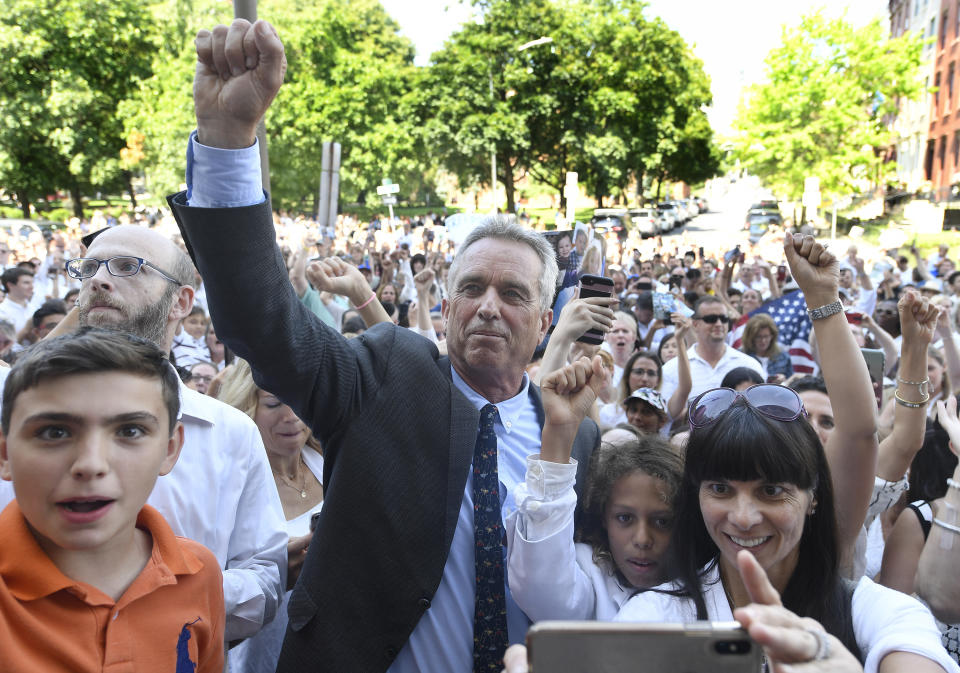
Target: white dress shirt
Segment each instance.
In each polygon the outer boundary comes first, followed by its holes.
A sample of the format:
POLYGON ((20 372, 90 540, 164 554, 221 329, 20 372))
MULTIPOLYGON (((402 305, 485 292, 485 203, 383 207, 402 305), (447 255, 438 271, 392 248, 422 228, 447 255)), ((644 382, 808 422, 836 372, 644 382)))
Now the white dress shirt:
MULTIPOLYGON (((453 539, 440 584, 429 609, 423 615, 406 643, 389 669, 389 673, 444 673, 473 670, 473 637, 475 578, 472 466, 467 479, 453 539)), ((496 404, 498 415, 494 428, 498 444, 498 475, 500 483, 501 514, 504 522, 515 507, 513 495, 517 485, 525 480, 527 455, 539 453, 541 430, 536 410, 529 397, 529 380, 525 374, 522 389, 515 397, 496 404)), ((506 586, 508 634, 510 644, 523 642, 530 622, 526 615, 517 607, 506 586)), ((479 409, 488 403, 451 368, 453 384, 479 409)))
POLYGON ((19 304, 15 302, 7 296, 0 303, 0 321, 8 322, 13 325, 17 334, 31 320, 34 313, 42 304, 45 300, 43 295, 39 293, 35 293, 33 298, 24 305, 19 304))
MULTIPOLYGON (((691 400, 704 391, 720 386, 725 375, 733 369, 740 367, 748 367, 763 376, 763 368, 757 360, 730 346, 726 346, 726 351, 714 367, 699 355, 695 344, 687 350, 690 365, 692 385, 688 400, 691 400)), ((679 384, 678 365, 678 358, 673 358, 662 367, 662 382, 660 393, 664 400, 670 400, 679 384)))
MULTIPOLYGON (((276 614, 286 580, 286 535, 281 504, 258 429, 251 419, 239 410, 189 389, 180 383, 181 417, 185 432, 185 442, 175 467, 169 474, 159 478, 147 502, 160 511, 175 533, 203 544, 215 555, 223 570, 224 598, 226 611, 225 638, 227 642, 253 635, 276 614)), ((11 482, 0 481, 0 510, 15 498, 11 482)), ((2 369, 4 380, 9 370, 2 369)))

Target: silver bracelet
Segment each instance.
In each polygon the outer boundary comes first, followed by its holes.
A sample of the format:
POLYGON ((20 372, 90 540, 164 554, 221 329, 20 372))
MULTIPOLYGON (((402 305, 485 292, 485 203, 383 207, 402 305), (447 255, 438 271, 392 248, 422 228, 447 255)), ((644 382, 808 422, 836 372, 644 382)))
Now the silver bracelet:
POLYGON ((937 518, 933 518, 933 523, 947 530, 955 533, 960 534, 960 526, 949 524, 937 518))
POLYGON ((843 305, 839 299, 835 301, 820 307, 807 310, 808 315, 811 320, 818 320, 844 311, 843 305))

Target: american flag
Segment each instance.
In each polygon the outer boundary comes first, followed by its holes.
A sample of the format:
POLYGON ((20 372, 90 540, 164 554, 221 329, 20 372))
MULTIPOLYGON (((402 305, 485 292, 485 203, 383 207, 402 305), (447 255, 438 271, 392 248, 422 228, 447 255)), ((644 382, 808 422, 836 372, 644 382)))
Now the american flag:
POLYGON ((819 368, 812 355, 809 339, 812 328, 812 323, 807 313, 805 299, 802 292, 798 290, 767 302, 748 314, 744 315, 735 323, 731 332, 733 348, 741 349, 744 326, 751 316, 760 313, 770 314, 777 326, 779 331, 778 341, 786 347, 790 355, 794 373, 816 374, 819 368))

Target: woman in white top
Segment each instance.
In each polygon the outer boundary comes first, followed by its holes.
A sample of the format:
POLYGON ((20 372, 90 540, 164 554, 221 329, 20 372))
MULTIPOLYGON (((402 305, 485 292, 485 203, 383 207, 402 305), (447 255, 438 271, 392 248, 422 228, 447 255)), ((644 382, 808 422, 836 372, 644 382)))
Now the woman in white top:
POLYGON ((274 619, 256 635, 229 651, 231 673, 271 673, 275 670, 287 624, 287 602, 292 588, 299 574, 312 534, 311 518, 322 509, 323 501, 323 458, 319 442, 313 438, 309 429, 290 409, 269 392, 259 389, 253 381, 249 363, 237 357, 231 370, 227 373, 218 397, 222 401, 243 411, 255 421, 259 429, 283 507, 289 539, 288 550, 287 591, 274 619))
MULTIPOLYGON (((837 501, 827 456, 815 430, 805 421, 803 405, 795 392, 780 385, 762 384, 741 392, 723 388, 706 391, 692 402, 684 474, 677 500, 672 550, 677 571, 675 583, 631 598, 616 618, 621 621, 740 620, 775 665, 817 661, 809 670, 856 671, 960 672, 940 643, 940 635, 929 612, 916 600, 862 578, 855 586, 840 577, 841 555, 847 552, 863 521, 862 509, 837 501)), ((814 306, 832 306, 836 299, 836 260, 810 237, 796 238, 785 235, 785 254, 806 298, 814 306)), ((871 389, 863 360, 845 355, 854 346, 842 314, 837 313, 814 322, 821 344, 827 343, 847 363, 848 395, 864 396, 871 389)), ((842 474, 838 484, 848 491, 871 486, 842 474)))

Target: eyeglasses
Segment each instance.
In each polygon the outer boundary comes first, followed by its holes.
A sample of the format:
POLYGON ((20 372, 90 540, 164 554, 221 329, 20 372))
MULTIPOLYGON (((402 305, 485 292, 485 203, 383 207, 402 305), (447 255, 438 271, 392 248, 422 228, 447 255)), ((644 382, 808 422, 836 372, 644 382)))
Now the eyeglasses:
POLYGON ((708 324, 716 324, 718 321, 724 324, 729 323, 730 319, 728 315, 724 314, 713 314, 711 315, 697 316, 693 316, 694 319, 703 321, 708 324))
POLYGON ((69 260, 65 263, 65 268, 68 275, 76 279, 84 279, 92 277, 98 272, 100 265, 105 265, 111 276, 120 277, 132 276, 138 274, 143 266, 147 266, 156 271, 167 280, 179 286, 183 284, 157 266, 142 258, 131 256, 116 256, 105 260, 93 258, 77 258, 69 260))
POLYGON ((688 415, 691 428, 703 428, 715 422, 741 397, 746 404, 766 416, 780 421, 794 421, 802 415, 806 417, 806 411, 797 393, 791 389, 777 384, 757 384, 741 392, 728 388, 716 388, 706 391, 698 396, 690 403, 688 415))
POLYGON ((191 374, 190 381, 210 383, 214 377, 212 376, 201 375, 191 374))
POLYGON ((645 374, 649 377, 658 377, 658 371, 654 369, 634 368, 636 369, 631 369, 630 373, 634 375, 640 376, 645 374))

